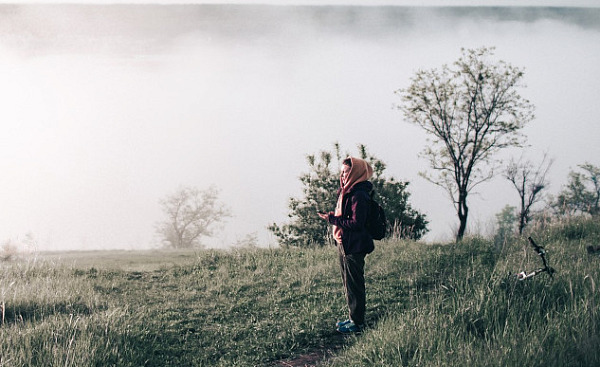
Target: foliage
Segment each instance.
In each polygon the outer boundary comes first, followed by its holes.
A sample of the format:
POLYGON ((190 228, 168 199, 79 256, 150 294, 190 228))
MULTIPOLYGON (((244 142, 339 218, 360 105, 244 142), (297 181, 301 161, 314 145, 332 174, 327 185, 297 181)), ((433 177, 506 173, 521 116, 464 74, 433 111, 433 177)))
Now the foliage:
POLYGON ((501 212, 496 214, 497 225, 497 229, 496 233, 494 237, 494 243, 497 248, 501 248, 510 240, 514 237, 516 219, 515 212, 516 208, 510 205, 506 205, 501 212))
POLYGON ((600 296, 596 282, 600 275, 599 258, 585 252, 586 241, 597 242, 600 238, 600 224, 597 218, 581 218, 536 234, 536 241, 547 249, 551 266, 558 270, 552 281, 545 274, 520 282, 508 274, 539 267, 539 260, 522 237, 507 242, 501 253, 487 240, 467 238, 460 244, 426 244, 409 241, 388 241, 367 257, 367 329, 360 336, 341 338, 335 333, 335 321, 345 318, 346 310, 335 250, 328 247, 276 249, 144 251, 108 251, 65 253, 5 264, 0 270, 0 304, 3 310, 0 331, 0 363, 3 367, 24 366, 266 366, 283 365, 297 356, 318 353, 331 357, 320 365, 329 366, 590 366, 600 365, 600 296))
POLYGON ((592 245, 597 246, 600 242, 600 217, 597 216, 589 218, 581 216, 575 216, 577 217, 564 218, 547 228, 548 237, 558 240, 574 241, 578 241, 588 245, 592 245))
POLYGON ((40 259, 1 268, 0 279, 0 303, 3 317, 0 329, 0 366, 132 366, 259 366, 307 349, 335 343, 334 334, 330 332, 330 321, 343 312, 344 302, 337 275, 337 260, 330 251, 310 252, 290 249, 284 250, 245 249, 231 252, 219 251, 161 251, 154 253, 152 261, 156 264, 150 269, 142 269, 138 256, 145 260, 151 252, 118 252, 118 256, 111 256, 110 252, 87 253, 91 260, 81 259, 80 254, 63 254, 60 265, 40 259), (78 265, 81 260, 87 265, 78 265))
POLYGON ((308 155, 307 160, 309 167, 309 171, 300 175, 300 180, 302 184, 303 198, 289 198, 289 206, 290 212, 288 216, 292 221, 287 224, 279 225, 274 223, 267 228, 277 237, 280 245, 301 247, 306 246, 323 245, 332 241, 330 234, 330 226, 316 215, 317 212, 326 212, 336 205, 336 193, 339 186, 339 165, 332 169, 333 158, 335 157, 337 163, 341 160, 340 156, 339 145, 335 144, 335 154, 328 151, 321 151, 318 156, 314 155, 308 155))
POLYGON ((0 248, 0 261, 8 261, 14 258, 18 255, 19 251, 18 248, 14 242, 10 240, 6 240, 2 245, 0 248))
POLYGON ((408 121, 420 127, 432 137, 430 142, 423 152, 435 174, 422 173, 423 177, 446 190, 455 206, 460 223, 457 233, 457 241, 462 238, 466 229, 468 214, 467 196, 474 187, 492 177, 496 162, 494 155, 501 149, 512 146, 519 146, 525 141, 519 131, 533 118, 533 105, 516 92, 524 75, 523 71, 503 61, 493 62, 489 60, 495 49, 482 47, 474 50, 462 50, 462 55, 451 67, 444 65, 440 70, 434 69, 417 72, 408 88, 397 91, 403 102, 399 107, 408 121))
MULTIPOLYGON (((409 297, 408 305, 386 313, 377 326, 359 339, 351 348, 330 360, 327 366, 451 366, 458 365, 481 366, 511 366, 524 365, 547 366, 591 366, 600 364, 600 313, 597 307, 600 298, 596 284, 600 271, 597 265, 598 259, 589 257, 579 240, 567 241, 560 227, 539 235, 539 241, 549 252, 551 266, 558 270, 552 281, 545 273, 525 281, 516 281, 513 274, 521 270, 540 267, 539 257, 530 250, 525 239, 514 238, 499 254, 485 241, 466 239, 462 242, 468 249, 452 246, 410 249, 401 255, 394 247, 385 255, 396 263, 401 256, 411 256, 411 262, 424 261, 423 268, 411 268, 399 278, 409 282, 402 285, 409 297)), ((598 232, 597 222, 582 227, 598 232)))
POLYGON ((578 166, 583 172, 570 171, 569 176, 569 181, 560 193, 552 205, 558 215, 586 214, 596 216, 600 213, 600 208, 599 204, 600 198, 600 168, 589 163, 586 163, 578 166))
MULTIPOLYGON (((288 215, 291 220, 289 223, 280 225, 276 224, 269 225, 269 230, 277 237, 280 244, 286 246, 321 246, 332 242, 331 226, 317 216, 316 212, 327 212, 332 210, 336 204, 339 185, 339 173, 342 156, 339 144, 334 144, 334 152, 322 151, 317 155, 306 156, 310 171, 299 176, 303 186, 303 198, 290 198, 289 207, 290 211, 288 215)), ((366 160, 373 166, 374 174, 372 181, 376 195, 375 197, 382 205, 391 224, 389 233, 399 237, 417 239, 421 238, 427 231, 427 221, 424 216, 412 208, 408 201, 410 195, 407 190, 408 182, 401 182, 383 175, 386 165, 376 157, 368 154, 365 145, 359 145, 359 157, 366 160)))
POLYGON ((37 241, 31 232, 25 234, 24 238, 22 240, 9 238, 9 239, 4 240, 0 246, 0 262, 4 261, 8 261, 15 260, 22 256, 37 250, 37 241))
POLYGON ((513 184, 519 195, 520 203, 518 231, 522 235, 525 227, 532 219, 532 206, 543 199, 542 191, 548 186, 548 182, 546 176, 552 164, 552 160, 549 160, 545 154, 543 160, 536 168, 531 161, 514 161, 514 159, 510 161, 505 171, 505 177, 513 184))
POLYGON ((201 246, 200 240, 202 236, 212 236, 212 226, 221 221, 226 217, 230 216, 229 209, 225 207, 222 203, 218 202, 218 190, 212 186, 204 190, 200 190, 193 187, 183 187, 179 189, 174 193, 161 200, 160 204, 166 218, 163 222, 157 225, 157 232, 161 237, 167 247, 176 248, 189 248, 201 246))

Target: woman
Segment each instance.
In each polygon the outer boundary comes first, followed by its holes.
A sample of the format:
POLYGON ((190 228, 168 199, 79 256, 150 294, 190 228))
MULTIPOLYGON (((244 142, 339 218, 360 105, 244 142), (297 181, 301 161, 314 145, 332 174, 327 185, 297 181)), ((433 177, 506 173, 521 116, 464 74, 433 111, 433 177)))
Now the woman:
POLYGON ((333 225, 333 233, 338 246, 341 271, 349 312, 349 319, 336 324, 338 331, 342 333, 351 333, 360 332, 364 326, 365 316, 365 303, 366 299, 364 273, 365 256, 373 251, 374 247, 373 239, 365 227, 370 204, 370 193, 373 187, 368 180, 372 177, 373 171, 370 165, 364 160, 358 158, 350 157, 343 161, 341 172, 337 204, 334 212, 317 214, 333 225))

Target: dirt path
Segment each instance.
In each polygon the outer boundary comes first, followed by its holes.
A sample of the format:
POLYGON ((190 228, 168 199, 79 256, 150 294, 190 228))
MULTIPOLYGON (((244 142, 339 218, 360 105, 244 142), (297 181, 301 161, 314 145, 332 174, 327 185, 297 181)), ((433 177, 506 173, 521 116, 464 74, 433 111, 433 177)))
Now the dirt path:
POLYGON ((335 352, 332 350, 327 350, 325 351, 313 352, 308 354, 302 355, 290 360, 285 360, 277 361, 272 367, 314 367, 319 366, 320 363, 334 356, 335 352))
POLYGON ((314 367, 319 366, 324 362, 332 358, 342 350, 348 339, 336 332, 335 336, 329 345, 314 350, 291 359, 280 360, 275 362, 270 366, 274 367, 314 367))

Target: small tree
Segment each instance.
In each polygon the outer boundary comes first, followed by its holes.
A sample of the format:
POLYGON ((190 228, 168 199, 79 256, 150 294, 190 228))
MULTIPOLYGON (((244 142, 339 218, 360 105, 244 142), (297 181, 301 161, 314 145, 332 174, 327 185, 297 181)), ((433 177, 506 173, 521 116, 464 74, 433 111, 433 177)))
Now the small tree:
POLYGON ((468 195, 475 186, 493 177, 495 163, 494 156, 500 149, 511 146, 520 146, 524 139, 519 132, 525 124, 533 118, 533 106, 516 92, 523 76, 523 71, 503 61, 492 62, 488 59, 493 55, 493 48, 482 48, 473 50, 462 50, 462 56, 451 67, 444 65, 440 71, 435 69, 417 72, 408 88, 397 91, 403 102, 399 108, 408 120, 424 129, 432 138, 424 153, 436 175, 432 176, 421 172, 423 177, 446 190, 455 206, 460 224, 456 236, 457 241, 461 240, 466 230, 469 208, 467 202, 468 195))
POLYGON ((18 256, 19 252, 19 248, 15 242, 9 239, 9 240, 4 241, 4 242, 0 247, 0 261, 9 261, 14 259, 18 256))
POLYGON ((557 213, 566 215, 579 213, 597 216, 600 212, 599 204, 600 198, 600 168, 589 163, 577 166, 585 172, 579 172, 571 171, 569 174, 569 181, 565 188, 560 192, 557 198, 552 205, 557 213))
POLYGON ((303 186, 303 198, 289 198, 289 205, 290 212, 288 216, 292 222, 281 225, 274 223, 267 228, 277 237, 280 245, 301 247, 306 246, 323 245, 331 241, 329 226, 315 214, 319 212, 326 212, 336 205, 336 191, 339 186, 339 163, 332 167, 334 157, 338 163, 341 159, 339 144, 335 144, 335 152, 322 151, 317 155, 312 154, 306 157, 309 168, 308 172, 301 174, 300 179, 303 186))
POLYGON ((548 186, 548 182, 546 178, 548 172, 552 164, 552 160, 545 154, 541 162, 537 167, 530 161, 518 161, 511 160, 507 167, 504 175, 513 185, 519 194, 520 202, 520 207, 518 215, 519 224, 518 225, 518 233, 522 235, 524 228, 530 221, 532 217, 531 209, 533 205, 543 199, 542 191, 548 186))
POLYGON ((514 236, 516 219, 515 212, 516 208, 510 205, 506 205, 501 212, 496 214, 497 231, 494 237, 494 243, 498 248, 502 248, 510 238, 514 236))
MULTIPOLYGON (((267 228, 278 238, 279 244, 287 246, 321 246, 332 242, 331 226, 317 216, 316 212, 326 212, 335 207, 337 199, 337 190, 340 184, 339 175, 342 156, 339 144, 334 144, 334 152, 322 151, 317 155, 306 156, 310 171, 301 175, 300 179, 303 185, 303 198, 290 198, 289 205, 289 214, 290 222, 282 225, 272 224, 267 228)), ((386 217, 392 224, 396 223, 397 234, 402 237, 418 239, 427 232, 425 216, 412 209, 408 201, 409 195, 406 189, 409 183, 383 177, 383 172, 386 168, 384 163, 373 156, 368 156, 365 145, 360 145, 359 149, 360 157, 368 161, 374 169, 374 176, 372 180, 377 196, 386 212, 386 217)))
POLYGON ((157 232, 161 237, 166 246, 177 249, 199 247, 201 236, 212 236, 212 226, 216 223, 220 222, 226 217, 230 216, 230 211, 222 203, 218 202, 218 191, 213 185, 205 190, 201 190, 191 187, 183 187, 179 189, 174 193, 161 200, 160 204, 166 217, 164 221, 157 225, 157 232))

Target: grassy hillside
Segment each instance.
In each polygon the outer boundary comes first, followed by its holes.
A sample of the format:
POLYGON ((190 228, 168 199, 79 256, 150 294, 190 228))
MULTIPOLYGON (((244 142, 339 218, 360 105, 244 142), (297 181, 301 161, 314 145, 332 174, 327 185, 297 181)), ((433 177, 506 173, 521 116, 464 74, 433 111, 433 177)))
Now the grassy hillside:
POLYGON ((0 330, 0 366, 275 366, 280 361, 317 351, 330 357, 320 362, 325 366, 439 366, 458 365, 481 366, 600 366, 600 330, 598 282, 600 257, 587 254, 586 245, 600 245, 599 221, 575 221, 534 234, 536 241, 547 248, 551 264, 557 271, 553 281, 545 274, 520 282, 508 274, 540 267, 540 258, 531 251, 525 239, 518 239, 499 249, 483 239, 469 239, 459 245, 427 245, 403 241, 380 243, 366 261, 368 328, 362 335, 343 338, 335 334, 334 326, 346 313, 334 248, 181 252, 106 252, 53 255, 0 263, 0 299, 2 323, 0 330))

